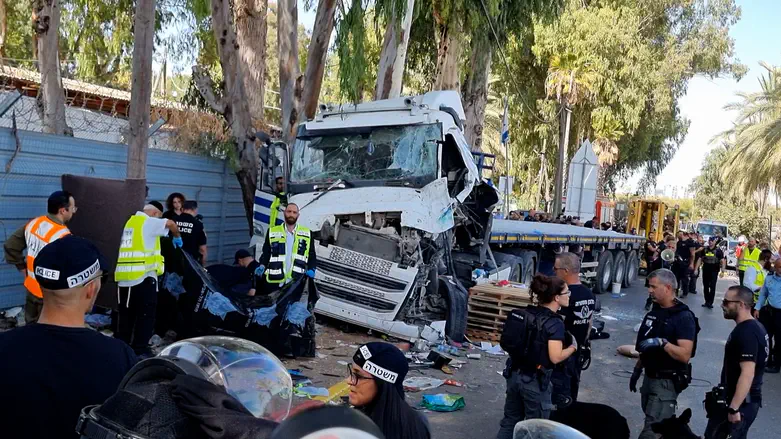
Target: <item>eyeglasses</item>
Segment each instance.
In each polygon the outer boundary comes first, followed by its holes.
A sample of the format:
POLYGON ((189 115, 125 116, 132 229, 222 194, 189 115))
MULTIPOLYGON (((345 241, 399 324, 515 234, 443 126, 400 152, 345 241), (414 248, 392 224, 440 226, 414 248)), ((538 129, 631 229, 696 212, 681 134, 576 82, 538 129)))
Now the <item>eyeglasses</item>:
POLYGON ((78 209, 78 207, 76 206, 74 206, 68 209, 73 213, 76 213, 78 209))
POLYGON ((349 375, 348 382, 352 385, 358 385, 361 379, 362 380, 366 380, 373 379, 370 377, 366 377, 361 375, 357 373, 353 370, 353 363, 349 363, 347 366, 349 375))
POLYGON ((562 296, 569 296, 571 293, 571 291, 569 290, 566 291, 559 294, 557 295, 562 296))

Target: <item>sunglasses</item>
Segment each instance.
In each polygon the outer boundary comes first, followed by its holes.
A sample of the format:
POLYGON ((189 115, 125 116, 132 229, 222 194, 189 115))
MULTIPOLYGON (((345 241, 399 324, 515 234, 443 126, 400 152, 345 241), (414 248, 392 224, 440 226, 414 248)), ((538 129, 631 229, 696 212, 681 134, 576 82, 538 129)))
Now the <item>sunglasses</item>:
POLYGON ((722 301, 722 305, 725 306, 726 306, 730 303, 743 303, 742 301, 738 300, 733 300, 723 299, 722 301))
POLYGON ((349 375, 349 379, 348 383, 352 384, 353 385, 358 385, 360 382, 360 380, 368 380, 373 378, 369 377, 363 376, 355 372, 353 368, 353 363, 349 363, 347 366, 349 375))

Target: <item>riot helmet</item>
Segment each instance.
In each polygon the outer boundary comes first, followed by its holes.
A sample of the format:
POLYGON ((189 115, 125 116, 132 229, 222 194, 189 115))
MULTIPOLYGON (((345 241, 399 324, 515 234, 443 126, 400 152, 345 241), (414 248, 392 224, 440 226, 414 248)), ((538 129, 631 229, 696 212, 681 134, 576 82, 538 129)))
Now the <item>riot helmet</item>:
POLYGON ((531 419, 518 422, 514 428, 513 439, 590 439, 586 435, 568 426, 552 421, 544 419, 531 419))

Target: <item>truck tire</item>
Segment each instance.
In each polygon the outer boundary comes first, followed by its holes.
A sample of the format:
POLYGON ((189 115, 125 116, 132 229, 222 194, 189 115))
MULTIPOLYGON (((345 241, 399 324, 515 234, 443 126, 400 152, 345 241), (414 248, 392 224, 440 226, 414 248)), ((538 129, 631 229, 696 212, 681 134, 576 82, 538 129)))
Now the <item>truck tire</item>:
POLYGON ((627 264, 626 255, 624 251, 619 250, 614 252, 613 273, 613 282, 623 284, 625 279, 627 264))
POLYGON ((598 259, 597 276, 594 283, 594 292, 597 294, 601 294, 610 291, 611 287, 613 270, 613 254, 609 251, 602 251, 598 259))
POLYGON ((623 278, 622 286, 626 288, 631 287, 632 283, 637 279, 639 271, 639 261, 637 253, 634 249, 627 254, 627 261, 624 279, 623 278))
POLYGON ((535 262, 536 252, 529 251, 522 253, 519 257, 522 259, 521 270, 522 268, 520 282, 526 285, 530 285, 533 278, 536 272, 536 266, 535 262))
POLYGON ((463 343, 467 324, 467 310, 468 292, 458 280, 451 276, 440 276, 439 292, 446 292, 445 296, 448 302, 445 331, 447 337, 454 342, 463 343))

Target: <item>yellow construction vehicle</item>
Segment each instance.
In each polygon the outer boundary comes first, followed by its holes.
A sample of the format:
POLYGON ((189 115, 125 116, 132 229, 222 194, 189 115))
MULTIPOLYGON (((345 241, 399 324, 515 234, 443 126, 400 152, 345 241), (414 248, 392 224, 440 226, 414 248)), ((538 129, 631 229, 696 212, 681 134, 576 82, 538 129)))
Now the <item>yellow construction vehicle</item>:
POLYGON ((627 223, 627 231, 634 230, 634 234, 646 237, 649 240, 656 242, 662 241, 664 232, 667 231, 675 235, 678 231, 679 225, 680 210, 678 204, 671 209, 663 202, 659 200, 639 199, 629 202, 629 213, 627 223))

